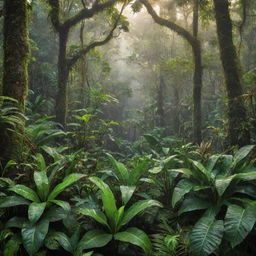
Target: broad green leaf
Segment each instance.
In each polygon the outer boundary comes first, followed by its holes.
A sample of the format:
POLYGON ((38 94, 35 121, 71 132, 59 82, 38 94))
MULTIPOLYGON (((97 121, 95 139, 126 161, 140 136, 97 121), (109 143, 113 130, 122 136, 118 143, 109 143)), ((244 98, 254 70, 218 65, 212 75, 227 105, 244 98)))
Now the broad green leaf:
POLYGON ((50 241, 55 241, 66 251, 72 253, 73 251, 73 250, 72 246, 68 237, 65 233, 61 232, 52 232, 48 235, 47 236, 47 240, 50 241))
POLYGON ((179 210, 178 214, 181 215, 182 213, 189 212, 196 210, 200 210, 209 208, 210 206, 210 202, 208 200, 204 199, 202 199, 194 197, 189 197, 184 200, 179 210))
POLYGON ((184 196, 192 190, 195 185, 190 181, 186 179, 183 179, 179 181, 179 182, 176 186, 173 193, 172 202, 172 206, 175 207, 176 203, 180 201, 184 196))
POLYGON ((145 172, 147 169, 149 163, 149 159, 144 159, 141 163, 137 164, 139 165, 137 166, 130 172, 129 177, 129 185, 131 186, 135 186, 138 182, 141 177, 145 172))
POLYGON ((236 174, 236 179, 240 179, 244 181, 255 181, 256 179, 256 172, 254 171, 255 172, 244 173, 240 173, 236 174))
POLYGON ((46 165, 45 160, 42 154, 38 153, 37 155, 36 153, 36 158, 38 167, 40 171, 45 171, 46 169, 46 165))
POLYGON ((40 222, 35 224, 35 225, 25 228, 23 228, 21 232, 22 236, 23 244, 26 250, 30 256, 32 256, 39 250, 42 245, 45 238, 48 232, 49 224, 49 222, 44 220, 43 220, 40 222))
POLYGON ((160 173, 163 169, 163 167, 162 166, 158 166, 156 167, 155 167, 151 169, 148 170, 148 172, 152 174, 156 174, 160 173))
POLYGON ((245 208, 243 208, 237 205, 230 205, 228 208, 226 216, 224 221, 225 231, 225 237, 231 244, 233 248, 242 242, 250 232, 252 229, 255 223, 256 219, 255 210, 255 206, 248 206, 245 208))
POLYGON ((150 254, 152 250, 152 245, 146 233, 139 229, 134 227, 130 227, 132 228, 129 228, 125 231, 124 232, 120 232, 114 235, 114 239, 119 241, 126 242, 130 243, 139 247, 142 248, 145 253, 145 255, 150 255, 150 254))
POLYGON ((38 196, 35 191, 28 187, 23 185, 16 185, 9 189, 9 190, 14 192, 19 195, 20 195, 25 198, 32 201, 37 202, 38 202, 39 204, 40 200, 38 196))
POLYGON ((220 197, 221 196, 225 193, 225 192, 228 187, 229 187, 232 182, 236 177, 236 175, 232 175, 232 176, 225 177, 223 178, 219 178, 215 180, 215 184, 217 191, 220 197))
POLYGON ((53 203, 61 207, 64 211, 69 212, 71 209, 71 207, 69 203, 65 201, 57 200, 51 200, 47 202, 53 203))
POLYGON ((46 202, 42 203, 38 203, 34 202, 30 204, 28 210, 28 218, 32 223, 36 223, 40 218, 42 215, 44 211, 46 206, 46 202))
POLYGON ((114 196, 111 190, 107 184, 103 182, 100 178, 96 177, 90 177, 89 180, 95 184, 101 191, 101 197, 103 204, 105 212, 108 218, 113 220, 114 215, 117 210, 114 196))
POLYGON ((254 149, 255 145, 249 145, 245 146, 239 149, 239 151, 234 155, 234 159, 236 164, 243 160, 250 154, 253 149, 254 149))
POLYGON ((63 182, 57 185, 52 191, 49 195, 48 197, 48 201, 53 200, 63 191, 69 186, 76 182, 80 179, 84 177, 85 177, 85 175, 76 173, 75 173, 68 175, 63 181, 63 182))
POLYGON ((84 208, 80 208, 78 211, 79 214, 83 214, 84 215, 92 218, 99 223, 109 228, 109 226, 107 222, 107 219, 104 213, 100 211, 93 209, 84 208))
POLYGON ((202 217, 194 226, 190 235, 190 243, 191 255, 194 256, 207 256, 211 254, 216 250, 217 250, 222 240, 224 229, 223 225, 223 221, 218 220, 218 221, 211 217, 202 217))
POLYGON ((220 158, 222 156, 220 155, 214 155, 210 157, 207 162, 207 167, 205 168, 209 169, 207 170, 211 172, 214 168, 216 165, 216 164, 220 158))
POLYGON ((78 244, 77 249, 78 252, 82 252, 83 250, 101 247, 103 247, 109 243, 112 239, 112 235, 100 230, 95 229, 95 230, 88 231, 82 238, 78 244))
POLYGON ((111 155, 107 153, 107 155, 110 161, 111 162, 115 169, 115 173, 117 177, 122 183, 124 185, 128 185, 129 179, 129 173, 127 169, 124 165, 124 164, 121 163, 115 160, 115 158, 111 155))
POLYGON ((122 219, 124 215, 124 210, 125 206, 121 206, 116 212, 114 218, 115 228, 114 232, 117 232, 119 230, 122 219))
POLYGON ((22 242, 20 236, 21 235, 16 235, 12 236, 12 238, 8 240, 9 241, 5 243, 4 247, 3 256, 13 256, 17 255, 19 249, 22 242))
POLYGON ((36 172, 38 171, 34 172, 34 179, 37 189, 38 194, 40 197, 42 201, 46 201, 49 191, 49 183, 48 178, 45 171, 36 172))
POLYGON ((136 186, 120 186, 120 188, 122 199, 123 204, 126 205, 129 201, 134 193, 135 189, 136 191, 136 186))
POLYGON ((15 184, 16 183, 12 180, 8 178, 1 177, 0 180, 0 187, 4 187, 5 189, 5 187, 14 186, 15 184))
POLYGON ((125 213, 122 221, 120 225, 120 227, 125 225, 129 223, 134 217, 143 211, 147 208, 155 206, 156 207, 162 207, 162 204, 159 202, 155 200, 140 200, 133 204, 125 213))
POLYGON ((211 176, 209 170, 206 169, 200 162, 192 160, 191 163, 192 163, 194 167, 192 171, 193 173, 193 177, 197 179, 200 182, 204 182, 209 183, 211 180, 211 176))
POLYGON ((0 208, 4 208, 16 206, 23 205, 29 205, 30 203, 31 202, 27 200, 22 197, 14 196, 7 196, 0 200, 0 208))
POLYGON ((29 224, 29 222, 27 218, 15 217, 14 217, 9 220, 7 222, 5 226, 7 228, 17 228, 21 229, 27 227, 29 224))

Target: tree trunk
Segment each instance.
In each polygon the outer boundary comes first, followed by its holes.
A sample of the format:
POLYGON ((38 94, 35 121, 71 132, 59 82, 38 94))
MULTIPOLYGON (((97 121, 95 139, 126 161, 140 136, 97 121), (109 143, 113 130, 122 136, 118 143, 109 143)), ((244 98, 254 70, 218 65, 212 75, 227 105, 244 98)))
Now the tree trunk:
POLYGON ((159 85, 157 89, 157 118, 157 126, 163 128, 164 128, 165 124, 164 109, 164 86, 165 88, 164 80, 162 76, 160 76, 160 81, 159 85))
POLYGON ((232 28, 232 24, 229 11, 229 0, 214 0, 216 22, 217 26, 217 30, 220 52, 221 59, 225 77, 227 95, 228 97, 228 141, 230 146, 235 145, 243 146, 250 143, 250 134, 247 127, 247 119, 246 110, 242 96, 243 92, 241 80, 241 73, 237 53, 233 41, 232 28))
POLYGON ((68 102, 68 97, 67 93, 69 70, 68 71, 67 55, 66 50, 67 52, 67 47, 68 35, 69 31, 65 29, 63 29, 59 31, 59 46, 58 67, 58 90, 56 100, 56 121, 63 125, 65 128, 67 116, 68 102))
MULTIPOLYGON (((27 0, 4 0, 4 28, 3 32, 4 36, 4 46, 3 44, 4 52, 3 79, 3 96, 7 96, 16 99, 18 103, 18 107, 22 113, 24 112, 28 83, 28 57, 29 53, 28 32, 28 4, 27 0)), ((15 133, 11 133, 5 125, 0 129, 0 155, 3 160, 6 161, 10 159, 17 159, 19 154, 18 150, 21 146, 22 141, 20 136, 15 135, 15 133)), ((21 133, 24 127, 21 126, 16 128, 21 133)))

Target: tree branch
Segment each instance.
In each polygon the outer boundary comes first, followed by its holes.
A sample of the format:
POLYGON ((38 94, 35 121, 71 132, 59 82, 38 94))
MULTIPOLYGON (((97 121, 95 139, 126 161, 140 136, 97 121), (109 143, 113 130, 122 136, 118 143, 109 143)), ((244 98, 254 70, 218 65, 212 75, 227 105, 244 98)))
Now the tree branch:
POLYGON ((53 26, 56 31, 60 31, 59 30, 61 24, 60 23, 60 9, 59 0, 48 0, 48 4, 50 5, 51 9, 49 13, 50 18, 53 26))
POLYGON ((85 8, 78 13, 74 16, 70 18, 63 23, 63 26, 68 29, 74 26, 84 19, 87 19, 92 17, 96 14, 106 9, 107 8, 112 7, 116 2, 116 0, 110 0, 101 4, 97 3, 100 2, 97 0, 96 1, 90 9, 86 8, 85 8))
POLYGON ((114 31, 115 31, 117 27, 121 17, 124 9, 126 5, 126 3, 124 3, 120 12, 115 22, 113 27, 107 36, 101 41, 96 41, 90 44, 85 48, 82 49, 76 54, 68 60, 68 69, 71 69, 76 63, 79 59, 85 55, 91 50, 95 48, 103 45, 110 41, 113 37, 114 31))
POLYGON ((182 27, 175 23, 171 21, 164 19, 157 15, 157 14, 150 3, 149 4, 148 0, 140 0, 141 2, 146 8, 148 12, 156 23, 163 26, 167 27, 175 32, 179 35, 186 39, 192 46, 196 44, 197 44, 197 40, 192 34, 182 27))

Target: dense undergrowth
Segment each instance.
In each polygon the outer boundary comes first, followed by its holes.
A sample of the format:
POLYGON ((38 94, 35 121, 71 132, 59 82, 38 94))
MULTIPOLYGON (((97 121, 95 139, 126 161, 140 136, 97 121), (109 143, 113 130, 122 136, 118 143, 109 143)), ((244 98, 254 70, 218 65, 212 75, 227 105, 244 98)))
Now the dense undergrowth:
MULTIPOLYGON (((174 137, 164 137, 159 129, 143 136, 138 142, 128 143, 110 135, 112 122, 105 122, 88 114, 75 116, 75 120, 65 132, 51 117, 40 118, 31 114, 23 135, 25 146, 21 149, 20 162, 11 161, 2 166, 0 182, 1 196, 0 204, 1 222, 0 243, 2 254, 6 256, 19 255, 73 255, 77 256, 96 255, 181 255, 205 256, 210 255, 253 255, 256 249, 251 241, 255 240, 256 204, 256 174, 255 153, 253 145, 232 149, 233 153, 210 154, 210 143, 203 143, 198 147, 174 137)), ((15 106, 1 109, 1 122, 9 125, 11 130, 20 121, 9 114, 15 111, 15 106)))

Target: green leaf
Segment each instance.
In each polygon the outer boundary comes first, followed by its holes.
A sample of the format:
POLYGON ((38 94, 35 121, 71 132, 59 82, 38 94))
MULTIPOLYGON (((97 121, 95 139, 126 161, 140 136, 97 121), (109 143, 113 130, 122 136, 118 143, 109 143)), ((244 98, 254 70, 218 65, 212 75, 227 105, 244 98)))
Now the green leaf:
POLYGON ((3 256, 16 256, 20 247, 20 246, 22 242, 20 238, 20 236, 14 235, 4 246, 3 256))
POLYGON ((29 201, 21 197, 15 196, 7 196, 0 200, 0 208, 4 208, 16 206, 23 205, 29 205, 30 203, 29 201))
POLYGON ((125 206, 121 206, 116 212, 114 218, 115 228, 114 232, 117 232, 119 230, 121 222, 123 218, 124 214, 124 210, 125 206))
POLYGON ((88 231, 82 238, 78 244, 77 249, 78 252, 82 252, 84 250, 89 249, 102 247, 108 244, 112 239, 112 235, 100 230, 95 229, 95 230, 88 231))
MULTIPOLYGON (((68 252, 70 252, 72 255, 73 249, 69 239, 65 233, 61 232, 52 232, 48 235, 47 236, 47 240, 51 242, 52 241, 57 241, 57 242, 62 248, 68 252)), ((51 249, 50 247, 49 249, 51 249)))
POLYGON ((57 200, 51 200, 47 202, 53 203, 61 207, 64 211, 69 212, 71 209, 71 207, 69 203, 65 201, 57 200))
POLYGON ((49 222, 44 220, 42 220, 42 221, 32 226, 25 228, 23 228, 21 232, 24 246, 29 255, 32 256, 39 250, 42 245, 45 238, 48 232, 49 224, 49 222))
POLYGON ((183 201, 182 205, 179 210, 178 214, 181 215, 183 213, 198 210, 206 209, 210 207, 210 202, 207 200, 202 199, 194 197, 188 198, 187 198, 183 201))
POLYGON ((192 256, 207 256, 211 254, 216 250, 217 250, 222 240, 224 228, 223 225, 223 221, 218 220, 218 221, 211 217, 202 217, 195 225, 190 235, 190 247, 192 256))
POLYGON ((36 153, 36 158, 38 167, 40 171, 45 171, 46 169, 46 165, 45 160, 42 154, 38 153, 37 155, 36 153))
POLYGON ((129 201, 134 193, 135 189, 136 191, 136 186, 120 186, 120 188, 122 199, 123 204, 126 205, 129 201))
POLYGON ((159 202, 155 200, 140 200, 133 204, 125 213, 122 221, 120 225, 120 227, 125 225, 131 221, 134 217, 143 211, 147 208, 155 206, 156 207, 162 207, 162 204, 159 202))
POLYGON ((152 250, 152 245, 150 241, 150 240, 146 234, 146 233, 139 229, 134 227, 130 227, 132 228, 129 228, 125 231, 124 232, 120 232, 114 235, 114 239, 119 241, 131 243, 132 244, 140 247, 141 248, 142 248, 146 255, 150 255, 150 254, 152 250))
POLYGON ((217 191, 220 197, 221 196, 225 193, 225 192, 228 187, 229 187, 232 182, 236 177, 236 175, 232 175, 232 176, 225 177, 223 178, 219 178, 215 180, 215 184, 217 191))
POLYGON ((197 179, 198 181, 202 182, 206 182, 208 184, 211 180, 211 176, 209 170, 206 169, 201 163, 197 161, 191 160, 191 162, 194 167, 192 173, 193 171, 193 177, 197 179))
POLYGON ((42 201, 46 201, 49 191, 49 183, 48 178, 45 171, 36 172, 38 171, 34 172, 34 179, 37 189, 38 194, 40 197, 42 201))
POLYGON ((5 227, 8 228, 17 228, 21 229, 28 226, 29 224, 29 222, 27 218, 16 217, 12 217, 14 218, 9 219, 6 224, 5 227))
POLYGON ((139 180, 143 174, 144 174, 147 169, 149 163, 149 159, 145 159, 132 170, 129 175, 129 185, 131 186, 135 186, 139 181, 139 180))
POLYGON ((211 172, 214 168, 219 159, 220 159, 221 155, 214 155, 210 157, 207 162, 207 167, 205 168, 209 169, 207 170, 211 172))
POLYGON ((25 198, 32 201, 37 202, 38 202, 39 204, 40 200, 38 196, 35 191, 28 187, 23 185, 16 185, 9 189, 9 190, 16 193, 16 194, 20 195, 25 198))
POLYGON ((102 192, 101 198, 103 203, 104 209, 108 218, 113 220, 114 215, 117 210, 114 196, 111 190, 107 184, 103 182, 100 178, 96 177, 90 177, 89 180, 95 184, 102 192))
POLYGON ((239 150, 234 156, 234 159, 236 164, 243 160, 250 154, 253 149, 254 149, 255 145, 249 145, 245 146, 240 149, 239 150))
POLYGON ((84 214, 82 215, 88 216, 92 218, 99 223, 109 228, 109 226, 107 222, 107 219, 104 213, 100 211, 95 210, 95 209, 82 208, 78 210, 79 215, 80 214, 84 214))
POLYGON ((29 219, 32 223, 36 223, 39 220, 42 215, 44 211, 46 206, 46 202, 42 203, 38 203, 34 202, 29 205, 28 213, 28 217, 29 219))
POLYGON ((113 156, 107 153, 107 155, 109 159, 113 166, 114 166, 115 174, 117 177, 117 178, 123 183, 121 184, 128 185, 129 177, 129 173, 127 169, 124 165, 124 164, 121 163, 115 160, 113 156))
POLYGON ((158 166, 153 168, 147 171, 152 174, 156 174, 160 173, 163 169, 163 167, 162 166, 158 166))
POLYGON ((80 179, 86 176, 86 175, 75 173, 68 175, 63 181, 63 182, 57 185, 52 191, 48 197, 48 201, 53 200, 63 191, 69 186, 76 182, 80 179))
POLYGON ((190 181, 186 179, 183 179, 179 181, 179 182, 176 186, 173 193, 172 201, 172 205, 174 208, 176 204, 188 193, 192 190, 195 185, 190 181))
POLYGON ((248 206, 245 208, 243 208, 237 205, 230 205, 228 208, 226 216, 224 221, 225 231, 225 237, 231 244, 233 248, 242 242, 250 232, 252 229, 255 223, 256 219, 255 210, 255 206, 248 206))

